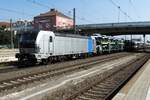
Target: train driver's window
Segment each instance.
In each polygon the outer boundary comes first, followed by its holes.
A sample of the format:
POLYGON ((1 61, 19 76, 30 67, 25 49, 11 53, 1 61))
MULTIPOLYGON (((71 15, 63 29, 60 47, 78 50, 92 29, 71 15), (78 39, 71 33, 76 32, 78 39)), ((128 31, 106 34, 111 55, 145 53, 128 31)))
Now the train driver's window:
POLYGON ((52 36, 49 37, 49 42, 50 42, 54 41, 52 40, 52 36))

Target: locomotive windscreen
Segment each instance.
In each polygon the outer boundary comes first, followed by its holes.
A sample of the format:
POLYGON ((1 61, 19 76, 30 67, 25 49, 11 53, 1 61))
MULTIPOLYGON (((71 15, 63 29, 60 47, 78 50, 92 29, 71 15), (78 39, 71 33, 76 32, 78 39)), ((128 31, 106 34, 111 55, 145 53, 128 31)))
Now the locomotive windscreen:
POLYGON ((25 32, 21 34, 20 41, 20 48, 35 48, 35 43, 38 33, 39 32, 25 32))

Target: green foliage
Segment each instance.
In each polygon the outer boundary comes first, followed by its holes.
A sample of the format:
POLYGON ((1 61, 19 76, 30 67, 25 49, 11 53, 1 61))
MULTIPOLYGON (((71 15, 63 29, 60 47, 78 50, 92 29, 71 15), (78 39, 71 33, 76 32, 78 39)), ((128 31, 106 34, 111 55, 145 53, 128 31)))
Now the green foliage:
MULTIPOLYGON (((10 47, 11 41, 11 32, 0 31, 0 45, 7 45, 7 47, 10 47)), ((15 36, 14 34, 13 38, 14 42, 13 40, 14 46, 16 49, 18 46, 18 37, 19 39, 18 35, 15 36)))
POLYGON ((7 27, 5 26, 1 26, 0 29, 1 31, 5 29, 7 27))
POLYGON ((0 32, 0 45, 3 45, 10 44, 10 40, 11 40, 10 36, 10 32, 0 32))

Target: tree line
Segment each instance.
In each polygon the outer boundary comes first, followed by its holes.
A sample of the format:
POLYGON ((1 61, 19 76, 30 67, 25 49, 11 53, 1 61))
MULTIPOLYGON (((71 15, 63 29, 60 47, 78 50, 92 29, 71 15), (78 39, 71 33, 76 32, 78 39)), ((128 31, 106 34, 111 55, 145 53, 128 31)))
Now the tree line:
MULTIPOLYGON (((11 44, 10 46, 11 42, 11 32, 9 31, 5 31, 6 27, 7 26, 0 26, 0 45, 1 49, 3 47, 7 48, 5 47, 10 48, 11 44)), ((17 34, 16 37, 13 33, 13 39, 14 47, 17 48, 18 46, 18 38, 17 34)))

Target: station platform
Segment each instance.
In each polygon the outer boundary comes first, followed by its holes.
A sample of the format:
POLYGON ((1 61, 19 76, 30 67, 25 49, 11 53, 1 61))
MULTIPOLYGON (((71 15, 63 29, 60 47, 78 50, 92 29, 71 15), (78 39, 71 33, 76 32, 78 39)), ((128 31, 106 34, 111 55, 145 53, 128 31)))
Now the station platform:
POLYGON ((150 100, 150 59, 134 76, 134 77, 130 79, 130 80, 118 93, 112 100, 150 100))
POLYGON ((15 54, 19 52, 19 50, 17 49, 0 49, 0 63, 13 61, 17 61, 17 58, 15 58, 15 54))

